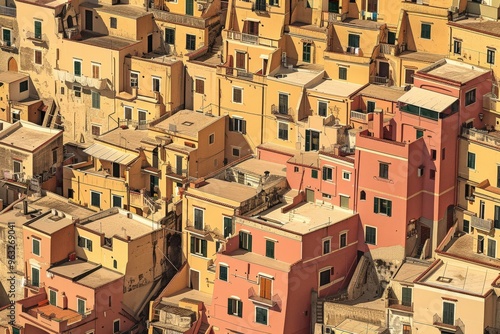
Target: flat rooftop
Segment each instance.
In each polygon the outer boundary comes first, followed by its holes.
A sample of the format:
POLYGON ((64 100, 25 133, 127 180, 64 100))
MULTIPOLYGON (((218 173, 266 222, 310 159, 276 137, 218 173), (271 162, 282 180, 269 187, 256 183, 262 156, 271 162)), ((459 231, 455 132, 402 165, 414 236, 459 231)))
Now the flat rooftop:
POLYGON ((351 96, 353 94, 363 87, 364 85, 352 83, 344 81, 337 80, 323 79, 321 82, 307 89, 309 92, 313 92, 331 95, 345 97, 351 96))
POLYGON ((365 20, 350 18, 348 18, 342 21, 333 21, 333 24, 337 25, 353 25, 364 28, 373 29, 381 29, 379 28, 385 24, 386 23, 380 23, 375 21, 369 20, 365 20))
POLYGON ((170 133, 175 136, 187 136, 197 139, 199 131, 207 127, 213 123, 219 120, 222 116, 209 115, 189 110, 181 110, 167 118, 151 126, 153 128, 169 132, 170 133))
POLYGON ((296 85, 305 86, 319 75, 322 75, 323 70, 309 70, 297 68, 280 67, 279 69, 268 76, 268 80, 274 81, 278 81, 282 82, 296 85))
POLYGON ((468 82, 490 71, 479 67, 461 62, 448 59, 443 59, 429 66, 418 71, 417 74, 422 73, 430 75, 441 79, 450 80, 462 83, 468 82))
POLYGON ((317 152, 297 152, 293 157, 288 160, 288 163, 302 165, 314 167, 319 167, 319 153, 317 152))
POLYGON ((484 254, 480 254, 473 251, 474 248, 473 245, 474 240, 472 235, 466 234, 456 238, 454 238, 445 246, 444 251, 445 256, 448 255, 452 257, 463 259, 482 265, 490 266, 496 268, 500 268, 500 259, 489 257, 484 254))
POLYGON ((145 54, 141 57, 133 57, 147 60, 152 61, 158 63, 169 65, 173 64, 177 62, 182 61, 182 57, 180 57, 173 55, 162 54, 154 52, 150 52, 150 53, 145 54))
POLYGON ((19 80, 25 79, 29 78, 29 75, 17 72, 11 71, 0 72, 0 82, 6 83, 10 83, 15 82, 19 80))
POLYGON ((388 101, 397 102, 400 97, 406 93, 403 89, 383 86, 371 84, 361 90, 358 94, 363 96, 380 99, 388 101))
POLYGON ((434 63, 444 58, 444 55, 442 55, 431 53, 415 51, 403 51, 399 56, 400 59, 407 60, 425 62, 430 63, 434 63))
POLYGON ((91 288, 97 288, 121 278, 124 275, 105 268, 100 265, 83 261, 78 259, 74 261, 69 261, 55 267, 49 269, 48 271, 56 275, 73 280, 78 283, 91 288), (75 281, 74 279, 80 276, 83 276, 75 281))
POLYGON ((265 256, 252 252, 247 251, 242 249, 237 249, 232 252, 223 254, 230 256, 234 259, 249 263, 261 265, 271 269, 277 270, 283 272, 289 272, 291 265, 288 263, 274 259, 269 258, 265 256))
POLYGON ((465 262, 444 260, 444 262, 441 262, 422 278, 416 282, 427 284, 439 288, 444 288, 460 292, 471 293, 477 295, 483 295, 492 289, 492 283, 499 277, 499 270, 494 270, 465 262))
POLYGON ((148 137, 148 131, 144 130, 136 129, 132 127, 126 128, 118 127, 103 134, 97 138, 98 141, 110 144, 114 146, 137 152, 139 151, 139 148, 144 146, 144 139, 148 137))
POLYGON ((469 18, 453 22, 449 22, 448 25, 455 26, 461 28, 483 33, 498 37, 500 37, 500 22, 496 21, 488 20, 481 20, 478 18, 469 18))
POLYGON ((13 148, 16 148, 32 152, 43 146, 52 139, 62 133, 62 130, 53 129, 40 126, 28 122, 20 121, 1 132, 0 133, 0 143, 13 148))
POLYGON ((320 228, 336 224, 355 215, 351 210, 344 209, 335 206, 319 205, 307 201, 296 206, 291 210, 282 214, 281 209, 288 204, 277 205, 252 218, 262 220, 274 225, 277 227, 287 231, 304 235, 320 228))
POLYGON ((214 199, 219 198, 230 200, 241 203, 257 195, 258 194, 256 189, 250 186, 234 182, 227 181, 213 178, 206 180, 205 184, 198 188, 196 188, 199 192, 207 194, 210 199, 214 199))
POLYGON ((116 4, 112 5, 104 4, 98 4, 87 2, 80 4, 81 7, 94 9, 98 12, 103 12, 129 18, 134 19, 149 15, 154 15, 150 12, 148 12, 142 7, 135 6, 128 4, 116 4))
POLYGON ((89 274, 78 280, 79 284, 92 288, 98 288, 119 279, 123 276, 119 273, 113 271, 102 267, 97 270, 89 274))
POLYGON ((80 31, 81 39, 79 40, 75 40, 76 43, 81 43, 102 48, 113 50, 117 51, 135 44, 141 42, 133 40, 130 40, 118 37, 106 35, 103 35, 91 32, 85 31, 80 31))
POLYGON ((178 291, 170 295, 171 296, 162 297, 163 302, 171 303, 178 306, 180 300, 187 299, 203 302, 205 305, 212 305, 212 294, 188 288, 183 289, 178 291))
POLYGON ((424 264, 426 263, 422 263, 416 262, 415 263, 409 262, 404 262, 399 268, 392 280, 400 282, 404 282, 411 283, 429 267, 430 263, 424 264))
POLYGON ((67 0, 17 0, 24 3, 25 3, 52 8, 56 8, 68 2, 67 0))
POLYGON ((55 215, 51 212, 43 217, 41 217, 30 223, 25 225, 26 226, 49 235, 50 235, 64 228, 73 224, 73 219, 70 217, 66 217, 62 214, 60 212, 56 212, 55 215))
POLYGON ((65 262, 64 263, 47 270, 53 274, 61 276, 70 279, 72 279, 78 276, 82 275, 99 267, 99 265, 97 264, 77 259, 77 260, 73 261, 65 262))
POLYGON ((250 158, 239 163, 231 167, 232 168, 261 176, 268 172, 272 175, 286 177, 286 168, 281 164, 261 160, 254 158, 250 158))
POLYGON ((375 334, 384 333, 385 329, 373 324, 366 322, 356 320, 352 319, 346 319, 335 327, 335 333, 342 333, 371 334, 375 334))
POLYGON ((457 101, 457 98, 451 96, 420 88, 416 87, 412 87, 410 90, 400 97, 398 101, 408 104, 431 110, 439 113, 443 111, 456 101, 457 101))
POLYGON ((148 234, 160 228, 159 225, 143 217, 133 214, 121 209, 113 208, 89 217, 88 220, 81 221, 80 225, 95 232, 102 233, 108 238, 115 236, 125 239, 129 237, 133 240, 148 234))
MULTIPOLYGON (((49 210, 54 209, 58 211, 64 212, 67 217, 69 215, 73 218, 84 218, 90 215, 95 214, 95 212, 89 209, 70 203, 67 198, 53 193, 47 192, 45 196, 41 197, 28 197, 28 211, 35 210, 41 210, 44 212, 49 210)), ((22 210, 22 203, 20 203, 15 206, 22 210)))

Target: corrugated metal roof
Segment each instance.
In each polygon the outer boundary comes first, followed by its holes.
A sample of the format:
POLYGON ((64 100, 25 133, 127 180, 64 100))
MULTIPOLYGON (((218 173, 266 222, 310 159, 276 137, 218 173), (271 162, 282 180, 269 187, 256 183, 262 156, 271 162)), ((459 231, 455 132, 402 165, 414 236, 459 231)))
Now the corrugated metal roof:
POLYGON ((434 111, 437 112, 441 112, 444 110, 457 100, 457 98, 446 95, 428 90, 423 89, 414 87, 407 93, 400 97, 398 101, 434 111))
POLYGON ((83 151, 86 153, 96 158, 125 165, 127 165, 137 158, 139 156, 134 154, 125 153, 113 148, 105 146, 99 143, 95 143, 83 151))

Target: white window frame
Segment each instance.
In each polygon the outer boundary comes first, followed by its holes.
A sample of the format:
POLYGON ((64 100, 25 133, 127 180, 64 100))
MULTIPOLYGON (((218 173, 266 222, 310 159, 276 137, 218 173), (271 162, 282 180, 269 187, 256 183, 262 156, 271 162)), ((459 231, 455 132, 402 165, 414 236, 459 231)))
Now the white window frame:
POLYGON ((340 249, 344 248, 348 246, 348 231, 343 231, 339 233, 339 249, 340 249), (346 243, 345 246, 342 246, 341 243, 341 237, 342 235, 346 235, 345 236, 346 243))
POLYGON ((161 77, 157 76, 152 76, 152 91, 155 92, 160 92, 161 90, 161 77), (154 83, 156 79, 158 82, 158 90, 155 90, 154 88, 155 84, 154 83))
POLYGON ((328 117, 328 111, 329 101, 322 100, 318 100, 317 102, 317 106, 318 116, 323 117, 328 117), (320 104, 326 104, 326 114, 324 116, 319 114, 320 110, 320 104))
POLYGON ((33 237, 32 238, 32 253, 33 255, 41 257, 41 239, 33 237), (38 243, 39 250, 39 254, 34 253, 34 242, 37 241, 38 243))
POLYGON ((333 182, 335 167, 334 167, 327 165, 323 165, 321 169, 322 175, 322 181, 331 182, 333 182), (331 178, 329 178, 325 179, 323 175, 323 168, 326 168, 331 170, 331 178))
POLYGON ((285 141, 289 141, 290 136, 289 131, 289 124, 287 122, 283 122, 279 121, 277 123, 277 138, 280 140, 285 141), (280 126, 281 124, 285 124, 287 128, 286 130, 287 132, 287 137, 286 139, 282 138, 280 138, 280 126))
POLYGON ((318 290, 323 289, 332 285, 333 284, 333 280, 331 278, 331 268, 332 270, 333 266, 326 266, 328 267, 324 267, 319 270, 318 271, 318 290), (321 284, 321 273, 327 271, 328 271, 330 280, 329 283, 322 285, 321 284))
POLYGON ((332 237, 330 236, 322 239, 321 246, 321 254, 324 255, 330 254, 332 251, 332 237), (328 252, 325 253, 324 248, 325 242, 329 241, 329 248, 328 252))
POLYGON ((129 80, 130 86, 131 88, 135 87, 138 88, 139 86, 140 72, 134 71, 130 71, 130 82, 129 80), (133 86, 133 79, 135 79, 135 83, 133 86), (137 76, 136 78, 134 77, 137 76))
POLYGON ((74 97, 80 99, 82 95, 82 87, 78 85, 74 85, 74 83, 72 87, 74 97), (75 89, 76 88, 78 89, 75 89))
POLYGON ((83 63, 82 59, 74 58, 73 59, 73 75, 75 75, 76 76, 74 72, 75 67, 75 63, 80 63, 80 70, 81 72, 79 76, 83 76, 83 63))
POLYGON ((352 172, 344 170, 342 170, 342 179, 347 181, 351 181, 351 176, 352 172), (349 175, 346 177, 344 176, 349 175))
MULTIPOLYGON (((10 32, 10 39, 9 43, 11 47, 12 45, 12 38, 13 40, 12 31, 13 33, 12 29, 4 27, 2 27, 2 38, 2 42, 6 42, 3 39, 4 34, 3 33, 5 30, 9 30, 10 32)), ((6 46, 8 45, 3 44, 6 46)))
POLYGON ((255 305, 254 308, 254 312, 255 316, 254 320, 256 324, 267 326, 269 326, 269 315, 270 313, 268 308, 261 305, 255 305), (257 322, 257 308, 261 309, 266 310, 267 314, 266 320, 266 324, 263 324, 259 322, 257 322))
POLYGON ((76 310, 78 313, 78 301, 81 300, 83 301, 84 305, 84 310, 83 314, 87 313, 86 312, 87 300, 82 298, 76 297, 77 301, 76 306, 76 310))
POLYGON ((120 208, 123 208, 123 202, 124 196, 116 195, 117 194, 112 194, 111 197, 111 205, 113 205, 114 199, 115 198, 120 198, 121 200, 121 204, 120 208))
POLYGON ((90 195, 89 206, 94 207, 96 207, 101 208, 102 200, 102 192, 94 191, 95 190, 90 190, 90 195), (92 194, 94 193, 99 195, 99 206, 94 206, 92 203, 92 194))
POLYGON ((48 288, 49 292, 47 295, 49 302, 50 306, 51 305, 53 304, 50 304, 50 294, 51 292, 55 292, 56 293, 55 298, 56 296, 55 301, 55 305, 53 306, 57 306, 58 293, 57 293, 58 291, 54 289, 50 288, 48 288))
POLYGON ((120 321, 119 317, 118 319, 113 320, 113 334, 115 333, 119 333, 121 329, 120 321), (114 331, 115 323, 118 322, 118 331, 116 332, 114 331))
POLYGON ((370 244, 368 245, 372 245, 374 246, 378 244, 378 228, 374 226, 370 225, 365 225, 365 228, 363 232, 364 232, 364 241, 366 244, 366 233, 367 227, 369 227, 375 229, 375 242, 374 244, 370 244))
POLYGON ((457 316, 456 318, 457 312, 457 302, 450 300, 442 300, 441 314, 443 322, 444 322, 444 303, 453 304, 454 308, 453 310, 454 316, 454 321, 455 323, 457 316))
POLYGON ((235 157, 240 157, 241 155, 241 147, 235 146, 231 146, 231 155, 235 157), (239 154, 238 155, 234 155, 234 149, 237 149, 239 154))
POLYGON ((243 104, 243 99, 244 101, 243 94, 244 90, 243 87, 236 86, 232 86, 232 102, 235 103, 239 104, 243 104), (234 91, 236 90, 240 90, 241 92, 241 101, 239 102, 235 101, 234 98, 234 91))

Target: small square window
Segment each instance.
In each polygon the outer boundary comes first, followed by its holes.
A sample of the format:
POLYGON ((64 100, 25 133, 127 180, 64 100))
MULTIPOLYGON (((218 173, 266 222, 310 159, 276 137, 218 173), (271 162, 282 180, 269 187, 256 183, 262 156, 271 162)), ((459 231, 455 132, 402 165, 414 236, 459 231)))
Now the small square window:
POLYGON ((131 72, 130 75, 130 86, 133 87, 138 87, 139 73, 137 72, 131 72))
POLYGON ((424 39, 431 39, 431 24, 423 23, 421 25, 421 38, 424 39))
POLYGON ((299 167, 295 166, 294 167, 294 172, 297 173, 299 172, 299 167))
POLYGON ((323 101, 319 101, 318 104, 318 115, 322 117, 326 117, 327 115, 327 111, 328 103, 323 101))
POLYGON ((331 272, 331 268, 328 268, 328 269, 320 271, 320 275, 319 273, 320 279, 320 286, 324 286, 330 283, 331 279, 330 281, 331 272))
POLYGON ((268 310, 269 309, 257 306, 255 308, 255 319, 256 323, 262 324, 264 325, 268 325, 268 310))
POLYGON ((343 180, 350 181, 351 177, 351 172, 343 171, 342 176, 343 180))
POLYGON ((209 137, 209 144, 213 144, 215 140, 215 134, 210 134, 209 137))
POLYGON ((323 193, 322 192, 322 197, 327 199, 331 199, 332 198, 331 194, 323 193))
POLYGON ((73 85, 74 96, 80 98, 81 96, 82 90, 81 86, 79 86, 73 85))
POLYGON ((345 67, 339 67, 339 80, 347 80, 347 68, 345 67))
POLYGON ((379 163, 379 178, 384 179, 388 179, 389 164, 385 163, 379 163))
POLYGON ((165 43, 168 44, 172 45, 175 44, 175 29, 170 28, 166 28, 165 31, 165 43))
POLYGON ((236 157, 239 157, 240 155, 240 149, 235 147, 233 147, 232 150, 232 155, 236 157))
POLYGON ((318 177, 318 170, 314 169, 312 169, 311 172, 311 178, 317 179, 318 177))
POLYGON ((232 99, 234 103, 242 103, 242 99, 243 89, 238 87, 233 87, 233 94, 232 99))
POLYGON ((322 179, 326 181, 332 181, 333 179, 333 169, 330 167, 323 167, 322 171, 323 175, 322 179))
POLYGON ((19 87, 19 92, 21 93, 27 91, 28 91, 29 86, 28 84, 28 80, 23 80, 25 81, 20 82, 19 87))
POLYGON ((92 135, 95 136, 99 136, 101 133, 101 126, 97 125, 92 125, 92 135))
POLYGON ((116 29, 117 27, 117 18, 115 17, 110 17, 110 26, 111 28, 116 29))
POLYGON ((423 137, 424 133, 424 131, 419 129, 417 129, 416 132, 416 139, 418 139, 422 137, 423 137))
POLYGON ((199 94, 204 94, 204 86, 205 80, 199 79, 195 79, 195 92, 199 94))

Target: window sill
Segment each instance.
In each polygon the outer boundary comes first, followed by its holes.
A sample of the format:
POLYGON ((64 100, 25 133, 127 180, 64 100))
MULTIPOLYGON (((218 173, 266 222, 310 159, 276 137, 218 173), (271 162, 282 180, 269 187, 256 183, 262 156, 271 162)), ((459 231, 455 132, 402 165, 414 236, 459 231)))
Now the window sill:
POLYGON ((208 261, 210 259, 207 257, 205 257, 202 255, 201 254, 189 253, 190 255, 195 257, 198 258, 203 259, 208 261))

